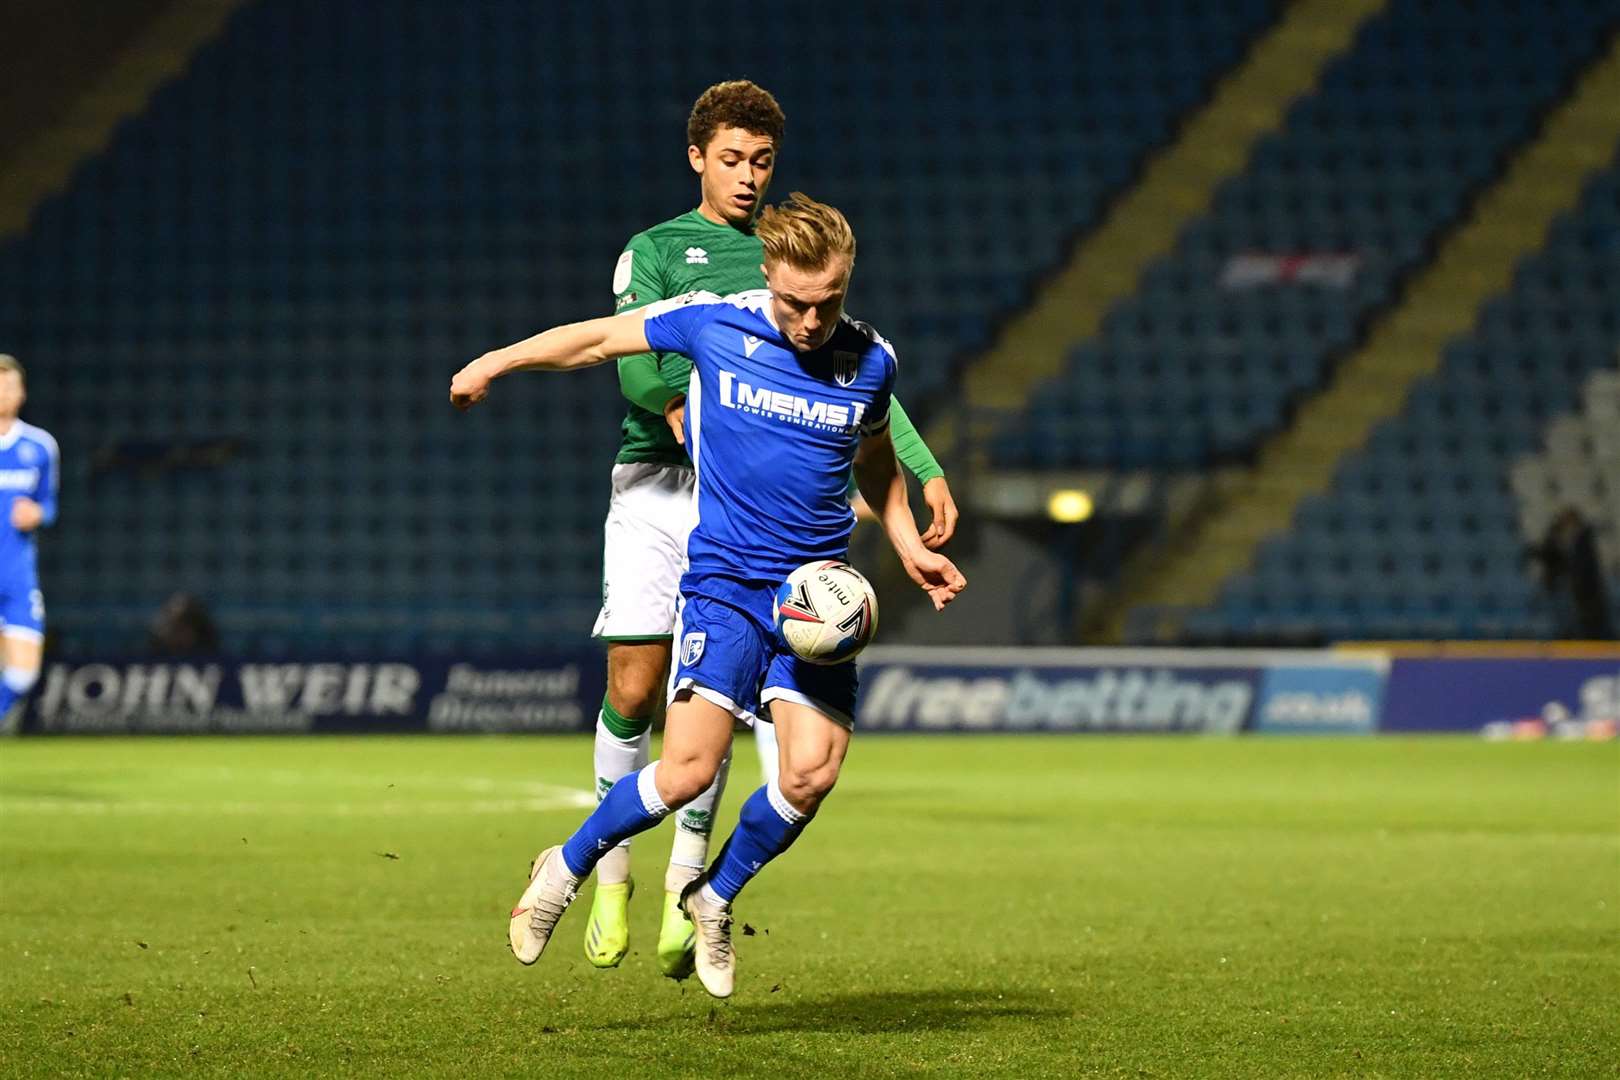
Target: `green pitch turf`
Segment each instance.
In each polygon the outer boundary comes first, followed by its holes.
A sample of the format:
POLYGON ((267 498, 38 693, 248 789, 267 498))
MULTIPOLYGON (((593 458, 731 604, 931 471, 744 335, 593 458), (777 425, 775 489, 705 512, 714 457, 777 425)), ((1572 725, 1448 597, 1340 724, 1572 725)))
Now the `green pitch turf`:
MULTIPOLYGON (((619 970, 596 972, 582 958, 584 895, 536 967, 517 966, 505 945, 506 916, 537 848, 565 837, 586 804, 589 742, 576 738, 14 740, 0 745, 0 1075, 521 1075, 542 1077, 1059 1076, 1616 1076, 1620 1052, 1620 746, 1412 740, 1129 739, 1029 737, 858 737, 842 785, 803 840, 740 899, 738 994, 726 1003, 656 976, 652 948, 668 827, 637 841, 633 952, 619 970)), ((756 780, 752 747, 741 747, 721 827, 756 780)))

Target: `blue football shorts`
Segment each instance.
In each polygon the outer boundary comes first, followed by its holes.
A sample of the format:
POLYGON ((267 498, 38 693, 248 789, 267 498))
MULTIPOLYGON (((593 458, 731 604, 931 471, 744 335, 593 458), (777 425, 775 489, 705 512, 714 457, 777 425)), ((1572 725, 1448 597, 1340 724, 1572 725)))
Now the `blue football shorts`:
POLYGON ((3 623, 3 633, 16 636, 42 639, 45 626, 45 608, 42 594, 38 587, 37 578, 30 576, 25 578, 8 579, 0 577, 0 619, 3 623))
POLYGON ((779 638, 773 627, 737 607, 706 596, 682 595, 677 614, 669 700, 688 692, 701 696, 751 724, 762 718, 768 720, 769 703, 780 700, 804 704, 846 727, 852 727, 858 683, 855 662, 821 666, 798 659, 779 638))

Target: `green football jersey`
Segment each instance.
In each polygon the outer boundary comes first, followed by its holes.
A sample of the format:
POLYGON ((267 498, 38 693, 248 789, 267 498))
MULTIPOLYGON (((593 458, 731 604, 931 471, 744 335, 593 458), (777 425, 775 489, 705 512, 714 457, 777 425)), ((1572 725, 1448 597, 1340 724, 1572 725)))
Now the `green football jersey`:
MULTIPOLYGON (((762 244, 753 234, 710 221, 695 209, 633 236, 618 260, 613 279, 616 313, 700 290, 723 295, 764 288, 762 244)), ((622 442, 616 461, 687 465, 690 461, 683 447, 677 443, 661 412, 650 407, 686 390, 692 363, 683 355, 653 353, 619 360, 620 383, 630 404, 622 426, 622 442)))

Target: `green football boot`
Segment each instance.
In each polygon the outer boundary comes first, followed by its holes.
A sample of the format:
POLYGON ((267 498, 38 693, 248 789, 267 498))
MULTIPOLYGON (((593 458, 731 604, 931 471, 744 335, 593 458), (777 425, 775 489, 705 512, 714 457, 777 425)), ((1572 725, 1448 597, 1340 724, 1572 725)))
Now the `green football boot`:
POLYGON ((618 966, 628 951, 629 932, 628 921, 628 904, 634 888, 632 879, 619 884, 597 885, 584 940, 584 950, 588 960, 595 967, 604 969, 618 966))
POLYGON ((695 929, 682 906, 679 892, 666 892, 657 951, 658 966, 662 974, 677 981, 686 979, 693 974, 695 967, 695 929))

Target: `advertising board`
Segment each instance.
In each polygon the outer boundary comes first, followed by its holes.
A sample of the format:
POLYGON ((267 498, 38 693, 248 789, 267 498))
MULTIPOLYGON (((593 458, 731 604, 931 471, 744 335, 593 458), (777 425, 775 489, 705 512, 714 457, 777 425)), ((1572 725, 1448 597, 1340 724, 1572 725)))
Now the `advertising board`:
POLYGON ((42 733, 329 732, 574 732, 591 730, 602 696, 605 678, 600 650, 590 649, 475 663, 437 659, 327 660, 287 662, 205 659, 175 661, 125 658, 82 662, 47 662, 23 720, 23 730, 42 733))

